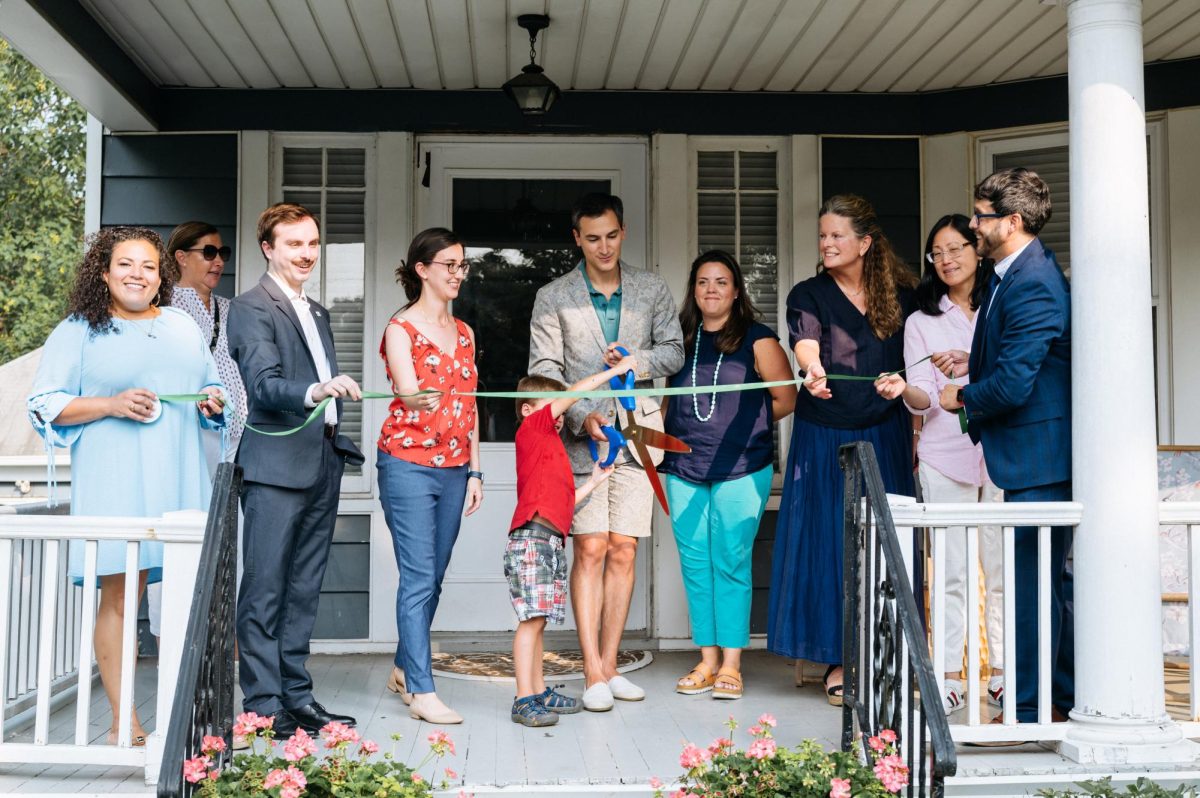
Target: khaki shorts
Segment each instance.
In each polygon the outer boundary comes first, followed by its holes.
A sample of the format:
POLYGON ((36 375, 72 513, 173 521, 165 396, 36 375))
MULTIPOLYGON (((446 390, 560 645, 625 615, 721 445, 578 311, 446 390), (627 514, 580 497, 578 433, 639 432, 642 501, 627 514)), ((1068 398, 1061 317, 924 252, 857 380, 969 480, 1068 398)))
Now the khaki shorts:
MULTIPOLYGON (((580 535, 607 532, 614 532, 637 538, 650 537, 654 498, 654 493, 642 468, 631 462, 619 463, 614 472, 591 493, 583 503, 577 505, 571 529, 571 535, 580 535)), ((575 474, 574 478, 577 488, 592 476, 575 474)))

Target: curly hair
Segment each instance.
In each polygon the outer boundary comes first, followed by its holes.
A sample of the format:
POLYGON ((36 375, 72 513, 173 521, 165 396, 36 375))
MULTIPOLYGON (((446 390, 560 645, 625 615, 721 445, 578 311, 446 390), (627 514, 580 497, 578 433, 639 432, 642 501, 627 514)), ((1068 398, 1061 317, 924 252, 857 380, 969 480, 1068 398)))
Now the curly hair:
POLYGON ((874 209, 868 201, 857 195, 845 194, 829 197, 820 208, 819 217, 831 214, 848 219, 856 235, 860 238, 870 236, 871 244, 864 257, 863 277, 867 307, 866 316, 876 336, 883 341, 903 327, 904 318, 898 295, 898 288, 916 288, 917 277, 898 256, 880 226, 874 209))
POLYGON ((152 245, 158 252, 161 283, 153 304, 163 306, 170 305, 174 286, 178 279, 178 268, 167 256, 163 242, 158 233, 143 227, 112 227, 103 229, 87 237, 85 253, 77 269, 68 304, 67 317, 81 319, 87 322, 92 334, 105 334, 116 329, 112 321, 111 298, 103 276, 109 270, 114 250, 118 244, 127 241, 144 241, 152 245))

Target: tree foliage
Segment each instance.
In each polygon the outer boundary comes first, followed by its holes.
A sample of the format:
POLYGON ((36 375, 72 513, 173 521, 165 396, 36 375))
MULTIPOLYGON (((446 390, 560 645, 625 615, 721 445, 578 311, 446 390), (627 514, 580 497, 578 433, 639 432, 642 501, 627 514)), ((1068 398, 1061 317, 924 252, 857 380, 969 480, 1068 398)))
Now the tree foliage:
POLYGON ((0 39, 0 258, 0 364, 38 347, 65 313, 67 297, 82 247, 86 135, 86 112, 6 42, 0 39))

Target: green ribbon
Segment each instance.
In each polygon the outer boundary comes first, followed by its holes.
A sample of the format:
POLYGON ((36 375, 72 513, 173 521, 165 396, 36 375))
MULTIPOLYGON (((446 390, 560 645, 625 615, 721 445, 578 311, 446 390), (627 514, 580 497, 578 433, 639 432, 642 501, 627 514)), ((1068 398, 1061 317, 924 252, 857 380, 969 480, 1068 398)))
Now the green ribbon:
MULTIPOLYGON (((804 378, 725 385, 681 387, 618 389, 605 389, 589 391, 488 391, 462 392, 456 395, 480 398, 505 399, 527 398, 531 399, 560 398, 593 399, 631 397, 654 397, 735 392, 766 389, 790 385, 802 385, 809 380, 804 378)), ((270 432, 258 429, 246 423, 245 428, 262 435, 276 437, 292 435, 310 426, 323 416, 326 407, 333 398, 325 398, 313 408, 306 420, 298 427, 282 431, 270 432)), ((362 400, 407 398, 443 392, 430 389, 425 389, 414 393, 398 394, 369 391, 362 391, 362 400)), ((157 396, 161 402, 199 402, 209 398, 208 394, 173 394, 157 396)), ((877 381, 879 377, 831 374, 824 377, 829 380, 852 381, 877 381)), ((879 376, 894 376, 931 359, 931 354, 911 365, 879 376)), ((232 407, 226 406, 226 412, 232 412, 232 407)))

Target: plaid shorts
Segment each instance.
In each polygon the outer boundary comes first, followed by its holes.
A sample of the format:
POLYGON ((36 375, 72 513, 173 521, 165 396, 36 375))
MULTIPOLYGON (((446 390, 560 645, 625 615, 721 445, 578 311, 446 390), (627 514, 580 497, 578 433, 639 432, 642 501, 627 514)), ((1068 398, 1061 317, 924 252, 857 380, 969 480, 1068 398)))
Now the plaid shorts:
POLYGON ((538 524, 529 523, 510 532, 504 558, 504 570, 509 586, 512 603, 519 620, 524 621, 544 615, 550 623, 562 624, 565 618, 567 565, 563 536, 538 524))

